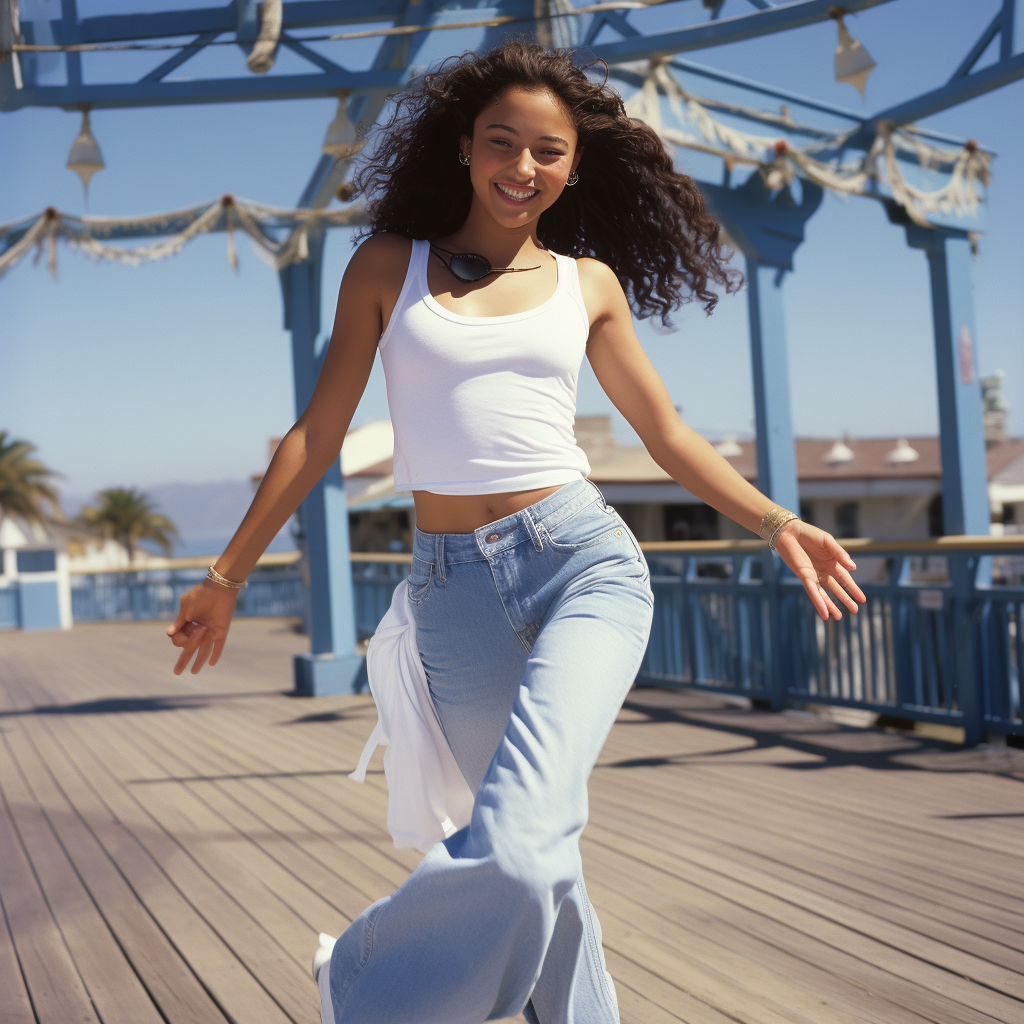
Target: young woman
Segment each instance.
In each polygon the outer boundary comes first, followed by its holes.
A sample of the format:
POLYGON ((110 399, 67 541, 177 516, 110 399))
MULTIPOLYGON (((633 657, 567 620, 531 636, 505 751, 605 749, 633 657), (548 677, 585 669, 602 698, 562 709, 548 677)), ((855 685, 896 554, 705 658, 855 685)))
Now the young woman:
POLYGON ((737 286, 719 248, 718 233, 692 180, 678 173, 655 132, 625 115, 620 99, 574 66, 569 55, 514 41, 486 55, 453 60, 402 97, 358 180, 370 203, 370 237, 356 250, 344 275, 329 349, 310 404, 280 445, 249 511, 208 580, 182 597, 180 616, 167 632, 182 651, 174 671, 217 663, 227 635, 238 585, 338 452, 378 351, 384 365, 395 436, 395 485, 414 494, 417 525, 408 589, 421 659, 444 732, 475 798, 471 823, 432 848, 397 892, 371 905, 317 961, 324 1021, 339 1024, 470 1024, 524 1013, 531 1024, 609 1024, 619 1020, 613 982, 605 969, 600 928, 583 883, 578 840, 587 818, 587 779, 639 666, 648 638, 653 603, 645 561, 629 528, 586 478, 590 467, 573 434, 577 374, 585 353, 610 398, 671 478, 736 522, 770 539, 824 620, 866 599, 849 575, 855 564, 832 537, 773 505, 681 420, 634 333, 632 315, 665 317, 689 298, 714 308, 712 285, 737 286))

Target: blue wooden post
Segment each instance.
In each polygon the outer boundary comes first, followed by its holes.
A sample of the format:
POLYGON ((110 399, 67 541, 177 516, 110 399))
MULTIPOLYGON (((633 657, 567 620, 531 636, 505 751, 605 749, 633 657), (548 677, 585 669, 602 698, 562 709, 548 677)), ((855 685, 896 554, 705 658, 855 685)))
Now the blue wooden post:
MULTIPOLYGON (((800 507, 790 404, 788 361, 783 287, 785 274, 792 270, 792 257, 804 237, 804 225, 822 201, 822 189, 803 181, 799 204, 788 187, 772 195, 759 174, 754 172, 740 188, 699 184, 711 210, 746 258, 749 320, 755 414, 758 488, 779 505, 796 511, 800 507)), ((786 633, 780 614, 782 564, 778 558, 765 554, 762 571, 770 594, 769 609, 771 640, 770 677, 768 681, 769 703, 775 711, 786 705, 788 685, 797 667, 790 653, 797 639, 786 633)))
POLYGON ((799 511, 799 499, 790 403, 788 359, 783 289, 785 271, 749 255, 746 260, 749 321, 757 447, 757 484, 759 489, 782 507, 799 511))
POLYGON ((739 188, 699 184, 711 210, 746 258, 759 489, 785 508, 798 509, 799 502, 789 394, 788 362, 783 289, 785 273, 791 271, 794 252, 803 240, 805 223, 820 205, 823 190, 804 181, 799 205, 788 187, 773 196, 756 172, 739 188))
POLYGON ((929 264, 938 391, 943 505, 943 533, 988 535, 990 520, 988 499, 981 388, 978 376, 973 295, 972 255, 966 232, 907 225, 907 235, 909 246, 925 250, 929 264))
MULTIPOLYGON (((906 226, 908 245, 925 251, 929 264, 938 391, 944 534, 988 535, 990 525, 981 387, 978 377, 973 292, 972 254, 969 239, 965 231, 941 228, 924 228, 911 224, 906 226)), ((983 711, 977 662, 974 656, 977 628, 973 621, 978 558, 950 559, 954 631, 953 641, 958 702, 964 717, 965 741, 971 745, 983 739, 983 711)))
MULTIPOLYGON (((294 656, 295 689, 299 694, 315 696, 353 692, 362 672, 363 658, 356 653, 356 637, 346 495, 338 459, 304 499, 301 512, 307 550, 309 577, 306 620, 310 635, 311 653, 294 656)), ((309 240, 310 259, 290 265, 280 272, 285 308, 285 328, 291 331, 296 415, 300 415, 309 401, 321 366, 314 347, 320 330, 320 290, 324 234, 311 232, 309 240)))

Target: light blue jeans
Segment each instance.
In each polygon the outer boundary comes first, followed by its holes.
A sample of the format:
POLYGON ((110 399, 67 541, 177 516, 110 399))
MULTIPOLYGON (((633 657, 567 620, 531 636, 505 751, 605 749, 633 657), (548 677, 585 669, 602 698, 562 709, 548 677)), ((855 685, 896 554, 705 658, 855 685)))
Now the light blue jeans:
POLYGON ((580 478, 518 513, 465 534, 416 534, 409 592, 415 612, 418 645, 438 714, 458 764, 476 795, 471 823, 431 849, 398 891, 372 904, 337 940, 330 963, 330 992, 336 1024, 473 1024, 523 1013, 532 1024, 617 1024, 619 1017, 613 983, 605 968, 600 927, 584 886, 578 840, 588 817, 587 779, 639 667, 650 630, 653 604, 647 566, 633 535, 593 484, 580 478))

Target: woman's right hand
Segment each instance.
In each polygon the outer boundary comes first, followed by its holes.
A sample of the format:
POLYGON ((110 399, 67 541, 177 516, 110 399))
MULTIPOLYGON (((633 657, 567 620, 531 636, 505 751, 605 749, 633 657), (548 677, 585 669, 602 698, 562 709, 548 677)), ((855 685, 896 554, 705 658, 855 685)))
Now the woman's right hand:
POLYGON ((195 652, 199 651, 191 670, 192 674, 197 674, 209 658, 211 667, 217 663, 224 645, 235 608, 238 592, 207 580, 181 595, 179 616, 166 632, 175 646, 183 649, 174 667, 174 674, 181 675, 195 652))

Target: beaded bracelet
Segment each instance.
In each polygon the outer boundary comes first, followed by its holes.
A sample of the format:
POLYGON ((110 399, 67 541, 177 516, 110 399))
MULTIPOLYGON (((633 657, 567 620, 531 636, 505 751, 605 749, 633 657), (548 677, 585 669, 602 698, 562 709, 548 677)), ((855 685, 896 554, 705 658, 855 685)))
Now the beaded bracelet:
POLYGON ((207 578, 213 582, 230 589, 239 590, 247 585, 246 581, 236 582, 230 580, 223 576, 211 565, 208 569, 207 578))
POLYGON ((773 506, 762 518, 758 533, 762 540, 766 540, 771 551, 776 553, 776 544, 783 528, 791 522, 800 518, 796 514, 779 506, 773 506))

